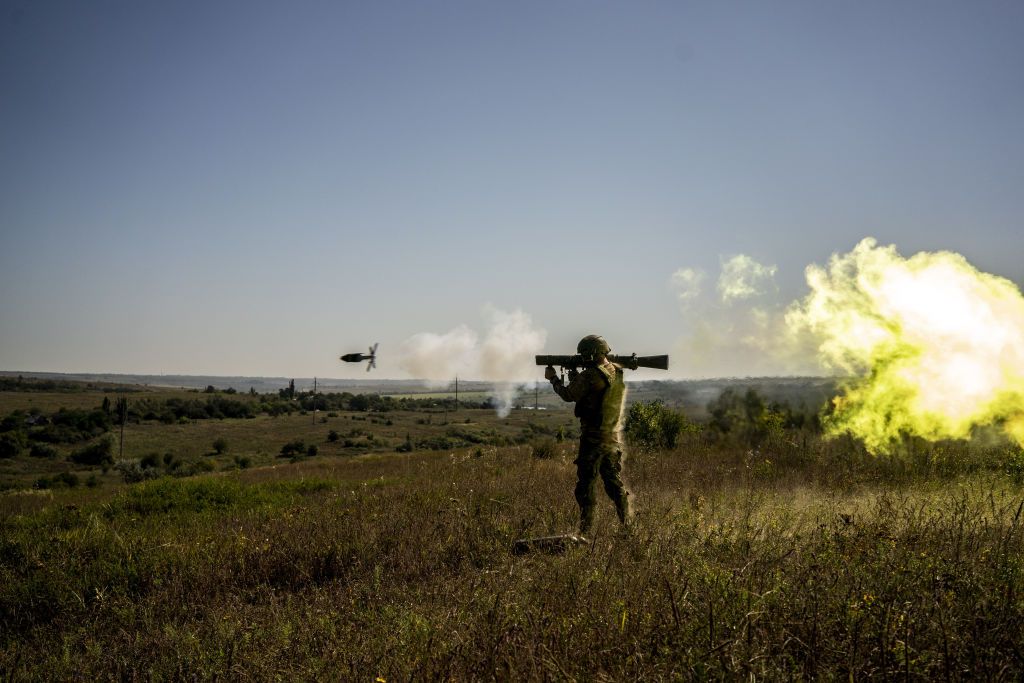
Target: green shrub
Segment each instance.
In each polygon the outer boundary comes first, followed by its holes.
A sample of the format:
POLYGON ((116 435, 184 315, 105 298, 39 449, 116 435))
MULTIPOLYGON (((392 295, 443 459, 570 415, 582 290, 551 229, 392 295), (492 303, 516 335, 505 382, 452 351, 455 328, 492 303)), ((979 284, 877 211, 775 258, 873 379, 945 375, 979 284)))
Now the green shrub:
POLYGON ((294 440, 283 445, 281 449, 278 457, 291 457, 296 455, 300 455, 306 450, 306 446, 302 440, 294 440))
POLYGON ((213 441, 212 445, 213 449, 216 454, 220 455, 224 453, 228 450, 228 443, 226 439, 221 436, 213 441))
POLYGON ((697 430, 696 425, 690 424, 682 414, 667 407, 659 400, 648 402, 638 402, 631 405, 626 417, 625 432, 630 441, 644 448, 659 449, 672 449, 676 447, 682 434, 697 430))
POLYGON ((114 467, 116 471, 120 472, 125 483, 134 483, 146 480, 159 478, 161 474, 159 470, 151 467, 143 467, 138 460, 119 460, 114 467))
POLYGON ((92 466, 109 465, 113 463, 112 448, 113 450, 113 441, 109 436, 103 438, 76 451, 70 457, 71 461, 79 464, 92 466))
POLYGON ((142 468, 157 468, 161 466, 162 462, 161 456, 154 452, 146 455, 138 462, 142 468))
POLYGON ((30 456, 38 458, 46 458, 53 459, 57 458, 59 454, 56 448, 48 444, 42 443, 33 443, 30 450, 30 456))
POLYGON ((19 431, 11 431, 0 434, 0 458, 11 458, 21 454, 26 446, 26 438, 23 432, 19 431))
POLYGON ((54 477, 54 481, 70 488, 78 486, 80 482, 79 476, 76 474, 68 471, 64 471, 54 477))

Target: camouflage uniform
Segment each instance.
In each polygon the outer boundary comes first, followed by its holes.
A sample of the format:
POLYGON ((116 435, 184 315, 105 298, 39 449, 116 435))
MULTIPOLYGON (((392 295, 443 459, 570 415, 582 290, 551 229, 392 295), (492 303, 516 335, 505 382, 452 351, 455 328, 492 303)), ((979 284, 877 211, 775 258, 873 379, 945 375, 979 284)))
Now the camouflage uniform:
POLYGON ((600 475, 606 492, 615 505, 620 521, 626 526, 630 521, 630 495, 621 478, 623 451, 621 439, 621 420, 625 396, 625 389, 622 366, 606 361, 586 367, 581 373, 570 373, 570 382, 566 387, 558 377, 551 380, 554 390, 563 400, 576 402, 574 414, 580 419, 581 433, 579 453, 575 463, 577 467, 577 480, 575 495, 581 514, 580 533, 585 535, 590 532, 594 517, 596 477, 600 475))

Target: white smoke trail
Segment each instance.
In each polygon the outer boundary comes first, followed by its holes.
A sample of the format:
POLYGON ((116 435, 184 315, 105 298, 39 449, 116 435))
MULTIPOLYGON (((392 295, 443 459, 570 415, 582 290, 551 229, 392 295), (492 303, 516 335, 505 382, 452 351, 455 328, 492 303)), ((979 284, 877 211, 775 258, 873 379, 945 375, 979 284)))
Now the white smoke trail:
POLYGON ((479 335, 466 325, 461 325, 444 334, 424 332, 414 335, 401 344, 399 366, 412 376, 434 382, 447 382, 457 375, 468 378, 494 382, 493 398, 499 416, 506 417, 510 412, 518 389, 523 386, 533 386, 529 376, 537 374, 533 356, 542 351, 546 340, 546 331, 535 325, 528 314, 519 309, 508 312, 486 305, 483 312, 487 330, 481 343, 479 335))
POLYGON ((718 289, 723 303, 754 298, 775 290, 774 276, 777 270, 775 265, 767 266, 759 263, 749 256, 740 254, 723 261, 718 282, 718 289))
POLYGON ((794 345, 786 333, 785 308, 777 299, 778 288, 775 282, 776 266, 763 264, 744 254, 722 259, 715 292, 703 292, 700 286, 705 274, 697 268, 679 268, 670 278, 670 284, 679 301, 681 311, 690 333, 678 341, 674 351, 682 361, 675 367, 683 367, 688 375, 694 377, 734 377, 788 374, 816 374, 820 369, 813 354, 794 345))

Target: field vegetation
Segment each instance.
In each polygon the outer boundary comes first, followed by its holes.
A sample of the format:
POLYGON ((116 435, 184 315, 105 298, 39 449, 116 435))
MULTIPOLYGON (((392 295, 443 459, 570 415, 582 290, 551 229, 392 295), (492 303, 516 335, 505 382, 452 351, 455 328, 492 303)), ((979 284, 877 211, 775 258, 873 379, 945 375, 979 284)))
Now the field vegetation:
POLYGON ((1024 668, 1024 452, 991 436, 934 444, 907 439, 898 453, 873 457, 852 439, 823 439, 816 409, 736 386, 705 403, 699 417, 681 412, 661 386, 662 400, 637 400, 629 407, 627 476, 638 501, 633 531, 620 530, 609 502, 602 501, 593 544, 558 555, 510 553, 514 539, 567 532, 575 527, 573 418, 568 410, 515 411, 505 420, 480 407, 448 411, 435 397, 416 403, 339 404, 314 413, 292 397, 180 393, 126 394, 133 409, 120 455, 116 419, 103 423, 102 392, 88 392, 94 403, 77 403, 64 440, 37 438, 52 429, 58 401, 35 413, 6 394, 8 414, 21 411, 3 433, 24 441, 19 452, 0 461, 9 490, 0 496, 0 668, 13 680, 217 678, 371 680, 670 680, 700 678, 1020 678, 1024 668), (160 419, 160 408, 217 397, 250 405, 252 416, 160 419), (259 406, 277 401, 295 406, 275 416, 259 406), (89 447, 98 464, 69 461, 89 447), (30 415, 44 415, 50 422, 24 424, 30 415))

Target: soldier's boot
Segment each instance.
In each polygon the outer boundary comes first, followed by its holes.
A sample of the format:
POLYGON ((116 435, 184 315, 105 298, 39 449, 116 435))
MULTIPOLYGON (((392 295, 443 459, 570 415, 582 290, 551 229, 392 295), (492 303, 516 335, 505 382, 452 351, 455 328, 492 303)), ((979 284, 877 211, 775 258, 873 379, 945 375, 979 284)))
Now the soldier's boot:
POLYGON ((588 505, 580 507, 580 516, 579 535, 585 537, 589 537, 593 526, 594 512, 594 505, 588 505))
POLYGON ((632 526, 633 520, 633 513, 630 493, 624 490, 615 500, 616 511, 620 521, 624 527, 628 529, 632 526))

